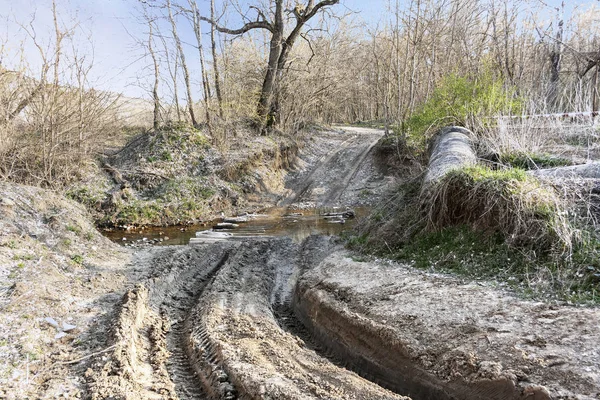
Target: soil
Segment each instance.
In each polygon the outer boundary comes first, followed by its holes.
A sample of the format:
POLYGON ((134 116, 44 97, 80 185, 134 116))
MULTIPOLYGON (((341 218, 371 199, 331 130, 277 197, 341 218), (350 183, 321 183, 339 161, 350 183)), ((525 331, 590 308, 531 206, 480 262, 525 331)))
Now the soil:
MULTIPOLYGON (((327 340, 340 346, 338 351, 349 357, 361 358, 367 366, 376 366, 379 379, 391 385, 405 388, 407 394, 421 393, 414 398, 557 399, 595 399, 600 397, 600 333, 599 329, 600 310, 523 300, 489 283, 464 281, 450 276, 419 271, 407 266, 381 260, 360 260, 340 247, 330 244, 330 254, 320 263, 311 263, 312 267, 300 278, 295 299, 297 312, 305 322, 327 340)), ((323 243, 315 243, 316 247, 323 248, 323 243)))
MULTIPOLYGON (((0 343, 5 362, 0 367, 0 398, 176 399, 549 399, 600 399, 599 310, 530 302, 487 284, 416 271, 408 267, 379 260, 364 261, 345 251, 335 239, 315 235, 298 243, 289 238, 211 239, 210 243, 146 248, 134 251, 116 246, 97 234, 81 206, 39 189, 1 184, 0 199, 2 316, 0 328, 7 340, 0 343), (62 334, 45 320, 46 316, 58 320, 62 334), (74 330, 64 329, 63 322, 77 326, 74 330)), ((287 177, 282 204, 298 208, 313 206, 349 207, 374 201, 395 180, 380 173, 372 148, 382 132, 361 129, 349 132, 337 130, 318 134, 301 152, 294 169, 287 177)))
POLYGON ((312 137, 301 153, 294 172, 288 177, 286 187, 289 191, 279 204, 299 208, 313 208, 331 206, 348 206, 371 205, 381 198, 382 194, 393 186, 396 180, 394 176, 384 174, 377 158, 373 156, 373 148, 383 135, 382 131, 368 128, 338 127, 330 131, 325 131, 316 136, 312 137))
POLYGON ((37 188, 0 182, 0 361, 0 398, 14 399, 31 398, 55 398, 59 396, 78 396, 85 391, 83 375, 86 356, 102 347, 97 334, 91 332, 106 329, 105 313, 119 300, 126 281, 126 269, 131 255, 101 236, 91 222, 91 218, 82 206, 59 195, 37 188), (64 324, 73 325, 73 329, 64 330, 64 324), (72 362, 83 357, 83 363, 72 362))

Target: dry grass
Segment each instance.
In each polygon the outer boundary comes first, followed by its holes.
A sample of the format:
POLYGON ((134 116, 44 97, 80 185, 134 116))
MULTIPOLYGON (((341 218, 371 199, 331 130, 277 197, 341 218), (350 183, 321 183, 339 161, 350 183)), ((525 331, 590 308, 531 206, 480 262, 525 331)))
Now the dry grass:
POLYGON ((451 171, 440 182, 421 194, 421 202, 426 218, 427 230, 439 230, 449 226, 464 225, 472 226, 475 230, 490 233, 500 232, 509 243, 522 247, 534 246, 541 251, 548 250, 561 254, 571 253, 576 232, 567 221, 564 202, 553 188, 543 185, 536 179, 529 176, 522 169, 492 170, 484 167, 476 166, 451 171))

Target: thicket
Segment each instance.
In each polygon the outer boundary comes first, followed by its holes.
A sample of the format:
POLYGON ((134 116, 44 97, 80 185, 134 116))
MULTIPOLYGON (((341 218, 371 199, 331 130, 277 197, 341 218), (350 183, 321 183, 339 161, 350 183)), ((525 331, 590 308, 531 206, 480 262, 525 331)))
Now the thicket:
POLYGON ((485 71, 473 77, 469 76, 463 76, 453 73, 444 77, 428 99, 413 112, 395 131, 396 135, 403 137, 409 137, 411 141, 424 144, 427 138, 441 127, 451 125, 463 126, 471 130, 479 130, 493 127, 496 116, 522 114, 525 101, 517 95, 515 89, 507 85, 501 77, 496 77, 489 71, 485 71))

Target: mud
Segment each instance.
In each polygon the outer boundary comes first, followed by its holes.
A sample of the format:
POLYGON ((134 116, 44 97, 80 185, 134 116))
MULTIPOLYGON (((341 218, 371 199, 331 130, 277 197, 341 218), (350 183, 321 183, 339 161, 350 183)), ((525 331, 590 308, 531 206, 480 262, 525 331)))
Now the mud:
POLYGON ((300 155, 296 169, 288 178, 286 186, 289 190, 284 199, 280 201, 279 205, 301 208, 310 208, 330 206, 352 206, 373 204, 387 190, 393 185, 394 177, 386 176, 380 172, 373 156, 373 148, 383 135, 382 131, 373 129, 344 127, 328 132, 324 132, 309 143, 300 155))
POLYGON ((397 390, 418 399, 522 399, 593 399, 600 397, 600 353, 597 348, 600 338, 597 322, 600 315, 600 310, 527 301, 487 284, 461 281, 453 277, 427 273, 393 263, 354 261, 351 255, 339 247, 320 263, 312 263, 313 267, 300 278, 295 298, 295 309, 303 321, 336 351, 375 371, 384 386, 398 385, 397 390))
MULTIPOLYGON (((334 237, 313 236, 299 240, 277 237, 214 240, 210 243, 147 248, 111 259, 116 265, 87 266, 92 289, 78 289, 78 302, 88 295, 88 303, 71 307, 81 329, 38 364, 47 371, 36 374, 36 389, 28 392, 30 398, 155 399, 595 399, 600 398, 600 326, 600 310, 527 301, 483 282, 464 282, 456 278, 417 271, 407 266, 376 260, 367 261, 344 250, 334 237), (74 381, 69 390, 60 390, 59 382, 74 381), (87 320, 80 317, 85 306, 89 315, 87 320), (86 344, 77 349, 76 340, 86 344)), ((380 132, 362 131, 347 133, 332 131, 315 138, 302 155, 302 160, 288 182, 288 206, 298 208, 320 205, 344 207, 371 201, 393 180, 378 173, 371 149, 380 132)), ((119 248, 104 240, 102 249, 107 254, 119 248)), ((26 287, 11 288, 11 296, 24 296, 26 287)), ((10 258, 8 241, 0 252, 5 261, 10 258)), ((10 398, 20 398, 15 385, 10 398)), ((84 280, 83 270, 72 276, 84 280)), ((35 331, 48 336, 47 328, 35 331)))
MULTIPOLYGON (((144 393, 145 398, 214 399, 551 399, 591 399, 600 396, 597 322, 600 311, 524 301, 498 289, 476 283, 466 283, 453 278, 419 272, 401 264, 356 261, 333 239, 319 235, 299 240, 273 237, 221 240, 187 246, 146 250, 131 278, 140 284, 124 297, 122 310, 132 297, 144 302, 137 316, 127 317, 125 325, 137 328, 117 331, 128 335, 114 335, 115 352, 90 372, 91 390, 98 398, 130 398, 123 393, 144 393)), ((304 208, 319 205, 342 207, 362 201, 357 188, 371 186, 375 197, 388 180, 376 174, 371 149, 380 132, 344 133, 330 132, 314 140, 288 184, 288 199, 282 202, 289 207, 304 208)))

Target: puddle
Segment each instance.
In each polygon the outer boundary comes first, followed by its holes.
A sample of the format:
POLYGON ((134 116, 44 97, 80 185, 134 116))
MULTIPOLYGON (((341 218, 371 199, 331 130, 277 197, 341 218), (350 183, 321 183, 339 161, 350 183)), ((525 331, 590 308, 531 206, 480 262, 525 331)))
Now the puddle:
MULTIPOLYGON (((355 213, 355 218, 345 219, 345 223, 336 223, 337 218, 328 219, 324 214, 344 212, 346 208, 328 208, 299 210, 283 208, 275 208, 267 210, 264 214, 251 218, 246 222, 235 223, 239 226, 230 230, 218 230, 230 233, 236 236, 287 236, 296 241, 300 241, 313 234, 332 235, 337 235, 353 226, 360 217, 367 215, 369 211, 369 207, 357 207, 352 209, 355 213)), ((217 220, 203 225, 192 225, 183 227, 177 226, 158 228, 149 228, 128 231, 124 230, 104 231, 103 234, 111 240, 124 245, 133 243, 152 242, 158 245, 185 245, 189 243, 190 239, 196 237, 196 232, 211 230, 221 220, 217 220)))

